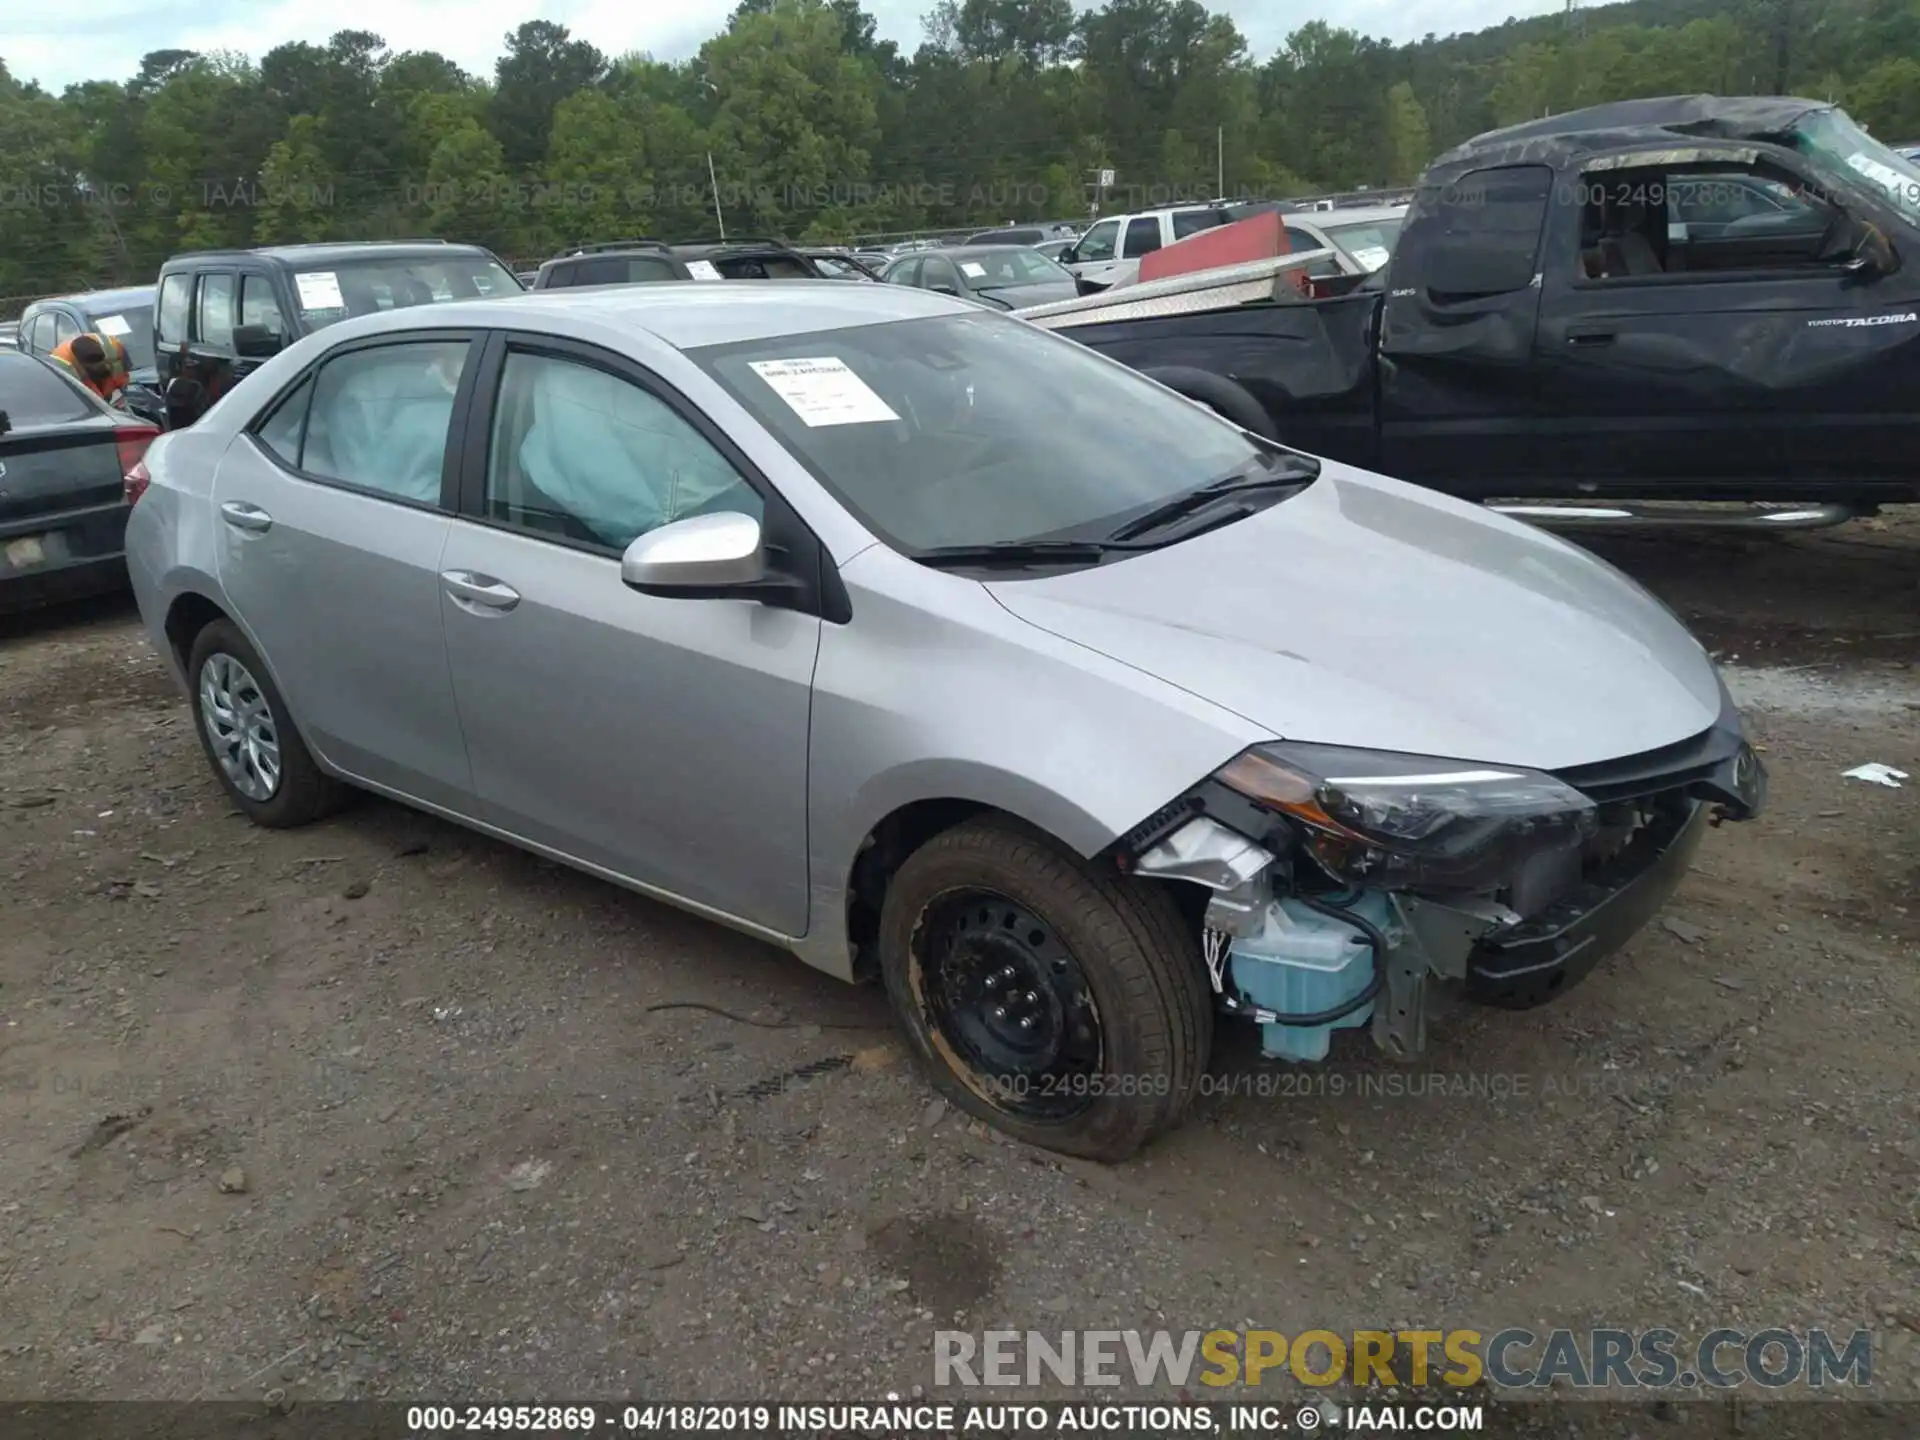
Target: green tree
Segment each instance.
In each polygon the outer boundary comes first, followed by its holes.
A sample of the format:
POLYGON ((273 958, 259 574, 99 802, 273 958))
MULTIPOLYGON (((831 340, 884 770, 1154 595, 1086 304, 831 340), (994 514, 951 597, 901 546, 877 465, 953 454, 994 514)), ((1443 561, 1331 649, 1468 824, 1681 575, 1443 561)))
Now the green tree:
POLYGON ((1431 157, 1431 136, 1426 112, 1409 83, 1401 80, 1388 89, 1386 100, 1386 116, 1388 147, 1392 160, 1387 179, 1393 185, 1406 185, 1416 179, 1431 157))
POLYGON ((1868 127, 1872 133, 1895 143, 1905 143, 1920 135, 1920 59, 1905 55, 1885 60, 1867 71, 1846 88, 1847 107, 1855 119, 1868 127))
POLYGON ((877 103, 880 78, 874 62, 845 52, 843 17, 822 0, 778 0, 767 10, 738 16, 727 32, 703 46, 701 60, 719 101, 711 135, 723 201, 739 201, 747 212, 739 218, 760 230, 801 232, 825 209, 859 210, 866 204, 870 149, 878 138, 877 103))
POLYGON ((518 168, 534 166, 545 157, 556 108, 566 97, 601 80, 607 67, 604 55, 590 43, 572 37, 566 26, 543 20, 526 21, 507 37, 506 51, 496 66, 496 83, 490 110, 490 127, 509 165, 518 168))

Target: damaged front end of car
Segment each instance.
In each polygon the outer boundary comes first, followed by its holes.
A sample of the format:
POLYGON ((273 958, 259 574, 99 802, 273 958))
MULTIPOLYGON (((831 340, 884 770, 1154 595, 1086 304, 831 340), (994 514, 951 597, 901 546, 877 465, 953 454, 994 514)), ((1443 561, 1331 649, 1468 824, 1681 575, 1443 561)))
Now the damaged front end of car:
POLYGON ((1705 828, 1760 813, 1767 777, 1725 692, 1721 717, 1708 731, 1660 750, 1555 772, 1281 741, 1254 746, 1118 840, 1110 854, 1123 873, 1198 884, 1210 891, 1200 942, 1220 1008, 1259 1024, 1266 1055, 1303 1063, 1325 1059, 1334 1029, 1369 1027, 1375 1044, 1398 1059, 1424 1052, 1431 995, 1440 986, 1485 1005, 1527 1009, 1558 997, 1644 926, 1683 880, 1705 828))

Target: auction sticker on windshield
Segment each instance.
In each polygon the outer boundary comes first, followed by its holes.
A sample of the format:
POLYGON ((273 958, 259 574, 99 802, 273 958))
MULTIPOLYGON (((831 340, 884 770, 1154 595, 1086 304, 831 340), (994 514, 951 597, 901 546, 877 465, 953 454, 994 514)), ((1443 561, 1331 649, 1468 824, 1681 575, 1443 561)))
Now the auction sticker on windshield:
POLYGON ((336 273, 332 272, 305 272, 294 275, 301 309, 311 311, 346 308, 336 273))
POLYGON ((693 260, 688 262, 688 270, 693 279, 705 281, 717 281, 723 278, 711 262, 703 260, 693 260))
POLYGON ((810 427, 898 421, 900 417, 862 379, 837 357, 817 357, 750 362, 750 368, 810 427))
POLYGON ((1351 251, 1352 257, 1357 263, 1370 272, 1377 270, 1386 264, 1390 257, 1389 251, 1383 246, 1364 246, 1351 251))
POLYGON ((961 262, 959 267, 964 274, 971 278, 979 279, 985 276, 984 266, 977 262, 961 262))
POLYGON ((93 328, 99 333, 114 337, 120 337, 131 333, 131 326, 123 315, 117 313, 97 318, 93 328))

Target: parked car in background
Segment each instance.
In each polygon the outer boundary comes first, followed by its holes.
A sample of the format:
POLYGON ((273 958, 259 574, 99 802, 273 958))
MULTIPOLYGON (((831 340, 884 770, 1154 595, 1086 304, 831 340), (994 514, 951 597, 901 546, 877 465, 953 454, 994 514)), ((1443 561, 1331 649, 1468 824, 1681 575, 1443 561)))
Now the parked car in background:
POLYGON ((19 349, 19 327, 17 321, 0 322, 0 348, 19 349))
POLYGON ((129 502, 128 480, 161 428, 107 404, 54 363, 17 351, 0 352, 0 611, 117 589, 126 583, 123 540, 129 502))
POLYGON ((667 242, 649 239, 629 239, 576 247, 541 264, 528 288, 538 290, 612 284, 631 284, 689 280, 696 278, 685 262, 676 256, 667 242))
POLYGON ((1712 822, 1758 811, 1765 776, 1708 655, 1664 606, 1589 554, 1519 522, 1262 441, 1145 379, 1023 322, 929 293, 819 285, 634 285, 574 306, 520 298, 375 314, 302 341, 203 423, 155 442, 127 531, 129 572, 150 639, 185 692, 212 774, 242 814, 275 829, 315 821, 349 784, 373 790, 754 934, 841 978, 880 977, 916 1058, 951 1104, 1030 1143, 1119 1160, 1180 1117, 1202 1085, 1218 1012, 1259 1025, 1269 1054, 1321 1058, 1331 1025, 1359 1026, 1403 1060, 1422 1052, 1430 987, 1517 1009, 1561 996, 1647 922, 1683 879, 1712 822))
POLYGON ((23 311, 20 321, 20 348, 43 358, 79 334, 91 332, 115 337, 126 348, 130 373, 126 392, 126 409, 159 425, 164 419, 152 329, 155 289, 154 285, 93 291, 35 301, 23 311))
POLYGON ((153 326, 159 385, 166 402, 169 426, 189 424, 239 379, 290 343, 348 318, 395 309, 522 293, 524 287, 497 257, 483 247, 435 241, 325 243, 183 253, 167 260, 159 276, 153 326))
POLYGON ((1285 229, 1290 248, 1294 253, 1325 248, 1334 251, 1334 258, 1307 269, 1309 279, 1325 279, 1340 275, 1367 276, 1387 266, 1409 207, 1403 205, 1373 209, 1340 210, 1286 216, 1285 229))
POLYGON ((1057 263, 1061 262, 1065 252, 1073 246, 1077 237, 1043 241, 1031 246, 1035 251, 1057 263))
POLYGON ((523 287, 531 289, 538 274, 537 270, 515 271, 515 277, 523 287))
POLYGON ((1029 247, 1055 240, 1073 240, 1079 232, 1078 227, 1064 222, 1049 222, 1035 225, 1016 225, 978 232, 967 237, 963 243, 967 245, 1017 245, 1029 247))
POLYGON ((1090 226, 1058 260, 1093 289, 1105 288, 1137 278, 1140 258, 1189 235, 1231 222, 1233 215, 1223 205, 1171 208, 1102 219, 1090 226))
POLYGON ((676 243, 672 250, 702 279, 810 279, 825 278, 821 270, 804 254, 786 242, 772 237, 737 237, 733 238, 676 243))
POLYGON ((1081 293, 1073 273, 1029 247, 968 245, 902 257, 887 268, 882 277, 887 283, 925 289, 972 300, 999 309, 1018 309, 1077 297, 1081 293))
POLYGON ((864 282, 878 282, 878 269, 862 257, 847 249, 838 247, 816 247, 804 249, 802 253, 815 264, 825 278, 850 280, 864 282))
POLYGON ((777 239, 754 237, 720 241, 673 243, 651 238, 636 238, 577 247, 542 264, 532 288, 541 289, 613 284, 633 284, 691 280, 824 278, 824 271, 799 250, 777 239))

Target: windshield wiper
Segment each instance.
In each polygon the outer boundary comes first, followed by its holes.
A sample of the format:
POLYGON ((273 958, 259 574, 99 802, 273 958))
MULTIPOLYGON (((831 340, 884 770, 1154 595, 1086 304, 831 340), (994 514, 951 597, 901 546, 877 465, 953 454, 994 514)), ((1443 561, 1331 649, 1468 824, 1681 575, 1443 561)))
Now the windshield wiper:
POLYGON ((1118 544, 1102 540, 1043 539, 934 547, 914 552, 911 559, 938 568, 994 567, 999 566, 1017 567, 1036 564, 1093 564, 1115 551, 1135 551, 1152 547, 1118 544))
POLYGON ((1201 511, 1221 500, 1268 490, 1302 488, 1318 476, 1319 464, 1307 457, 1277 457, 1273 468, 1248 475, 1245 467, 1195 489, 1169 498, 1118 528, 1107 539, 1111 542, 1130 541, 1201 511))

